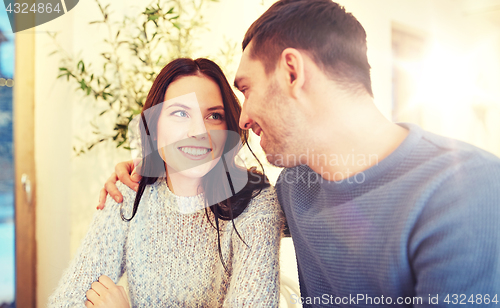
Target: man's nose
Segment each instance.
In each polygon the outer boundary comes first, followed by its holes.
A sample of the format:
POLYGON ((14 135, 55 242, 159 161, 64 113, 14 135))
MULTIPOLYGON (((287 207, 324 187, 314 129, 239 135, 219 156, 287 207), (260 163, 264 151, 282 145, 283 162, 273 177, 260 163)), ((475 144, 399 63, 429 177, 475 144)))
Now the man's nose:
POLYGON ((254 122, 246 113, 244 105, 243 106, 242 111, 240 115, 239 124, 240 128, 245 130, 249 130, 252 126, 254 122))

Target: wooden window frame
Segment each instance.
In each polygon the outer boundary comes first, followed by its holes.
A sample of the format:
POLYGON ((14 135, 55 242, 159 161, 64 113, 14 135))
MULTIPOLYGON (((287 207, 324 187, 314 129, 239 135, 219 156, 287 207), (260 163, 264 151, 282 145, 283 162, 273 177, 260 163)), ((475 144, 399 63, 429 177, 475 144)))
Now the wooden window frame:
POLYGON ((36 307, 36 213, 36 179, 34 149, 34 134, 35 54, 35 33, 32 29, 19 32, 15 34, 15 62, 13 100, 13 117, 15 188, 15 235, 16 247, 15 251, 16 257, 16 307, 36 307), (30 182, 31 196, 30 203, 21 180, 24 174, 30 182))

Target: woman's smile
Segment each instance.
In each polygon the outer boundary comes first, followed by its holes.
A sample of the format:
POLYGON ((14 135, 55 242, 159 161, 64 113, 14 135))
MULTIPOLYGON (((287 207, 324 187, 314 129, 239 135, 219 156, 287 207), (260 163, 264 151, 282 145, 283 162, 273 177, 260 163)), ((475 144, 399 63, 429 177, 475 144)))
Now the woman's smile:
POLYGON ((211 148, 202 147, 182 146, 183 147, 178 147, 178 150, 186 157, 193 160, 201 160, 205 158, 212 152, 211 148))

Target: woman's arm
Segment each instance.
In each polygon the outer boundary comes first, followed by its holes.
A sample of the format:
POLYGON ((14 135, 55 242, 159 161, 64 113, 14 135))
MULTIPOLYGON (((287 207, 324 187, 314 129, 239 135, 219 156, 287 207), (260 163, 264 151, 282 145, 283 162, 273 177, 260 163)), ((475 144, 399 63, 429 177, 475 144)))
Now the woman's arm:
MULTIPOLYGON (((128 228, 129 223, 121 219, 120 210, 121 204, 116 203, 112 198, 108 197, 106 203, 106 207, 101 211, 95 213, 90 227, 85 237, 69 267, 64 273, 55 292, 49 297, 49 307, 85 307, 86 293, 91 288, 91 284, 96 281, 102 275, 106 275, 116 282, 123 275, 125 268, 125 253, 124 249, 127 236, 128 228)), ((136 193, 124 186, 122 183, 118 183, 118 187, 124 196, 123 210, 132 208, 129 203, 133 202, 133 195, 136 193)))
POLYGON ((241 221, 237 225, 237 229, 245 242, 241 241, 235 233, 232 240, 234 249, 232 271, 229 288, 224 301, 224 307, 277 307, 279 303, 279 247, 284 224, 284 217, 273 187, 263 190, 252 202, 250 210, 242 213, 241 221))

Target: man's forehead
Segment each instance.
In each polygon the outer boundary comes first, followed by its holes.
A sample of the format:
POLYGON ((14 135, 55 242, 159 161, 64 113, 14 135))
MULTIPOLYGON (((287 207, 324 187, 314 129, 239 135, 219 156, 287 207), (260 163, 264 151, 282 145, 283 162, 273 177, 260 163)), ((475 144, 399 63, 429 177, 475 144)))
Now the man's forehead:
POLYGON ((245 65, 255 59, 253 59, 252 55, 253 43, 253 39, 244 49, 242 53, 242 56, 240 62, 240 67, 242 64, 246 64, 245 65))
POLYGON ((238 88, 242 85, 241 84, 244 80, 245 79, 248 72, 247 66, 243 58, 243 56, 238 67, 237 71, 235 75, 234 86, 238 88))
POLYGON ((242 57, 241 55, 240 63, 238 68, 238 72, 246 71, 252 59, 251 58, 248 53, 248 48, 246 48, 243 52, 242 57))
POLYGON ((241 82, 250 79, 251 75, 256 73, 258 68, 262 65, 261 61, 257 59, 252 58, 250 52, 250 43, 243 52, 238 69, 236 73, 235 82, 235 86, 238 86, 241 82))

